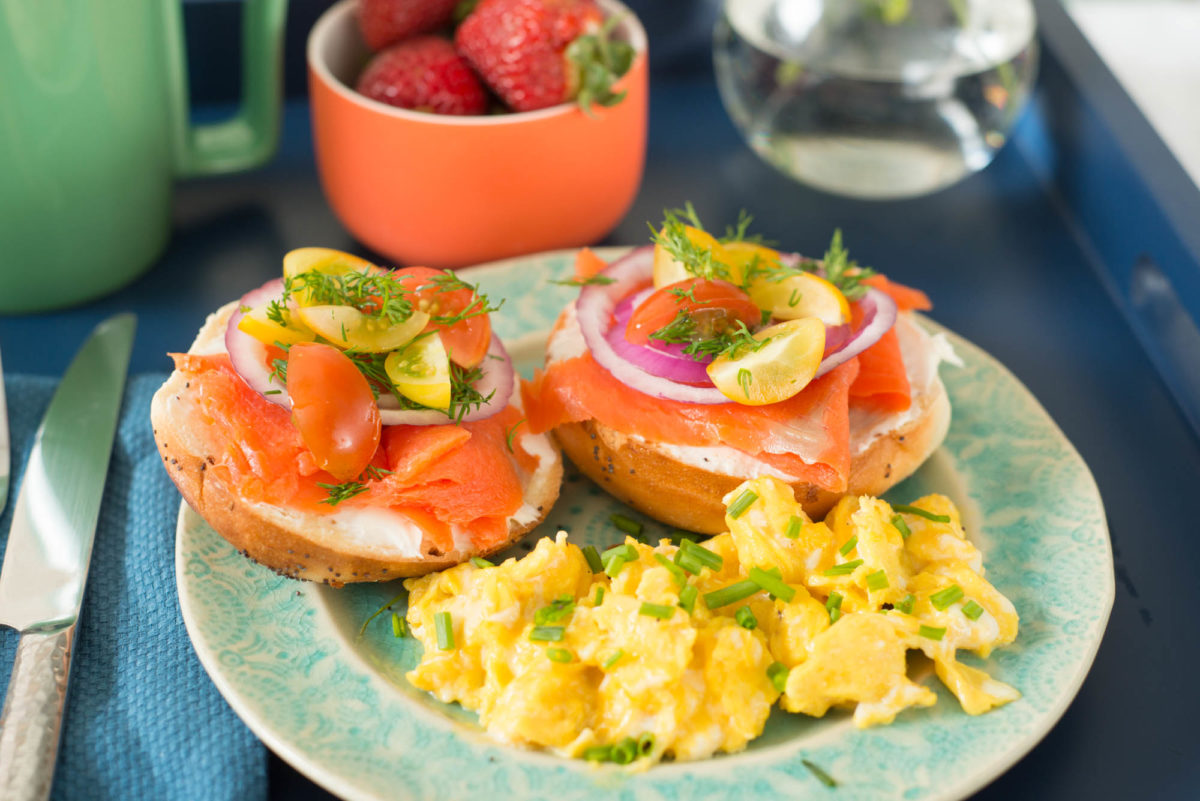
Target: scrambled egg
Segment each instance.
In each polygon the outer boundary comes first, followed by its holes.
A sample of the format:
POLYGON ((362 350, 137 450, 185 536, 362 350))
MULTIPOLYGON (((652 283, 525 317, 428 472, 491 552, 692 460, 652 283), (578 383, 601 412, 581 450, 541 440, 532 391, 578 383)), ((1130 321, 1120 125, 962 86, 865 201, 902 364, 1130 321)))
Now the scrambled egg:
POLYGON ((425 647, 421 663, 407 675, 415 686, 479 712, 480 723, 498 740, 598 760, 647 764, 667 756, 683 761, 741 749, 762 731, 772 707, 819 717, 833 707, 850 709, 858 727, 889 723, 905 708, 934 705, 936 694, 907 677, 907 651, 921 650, 933 661, 936 673, 970 715, 979 714, 1020 697, 1015 689, 957 661, 958 648, 983 655, 1016 639, 1018 619, 1014 606, 986 581, 980 553, 965 537, 957 508, 944 496, 930 494, 898 512, 877 497, 845 497, 822 522, 809 521, 787 485, 768 477, 746 482, 726 498, 728 532, 698 544, 648 546, 631 538, 599 556, 568 543, 566 533, 540 541, 529 555, 493 567, 465 563, 444 572, 408 581, 410 629, 425 647))

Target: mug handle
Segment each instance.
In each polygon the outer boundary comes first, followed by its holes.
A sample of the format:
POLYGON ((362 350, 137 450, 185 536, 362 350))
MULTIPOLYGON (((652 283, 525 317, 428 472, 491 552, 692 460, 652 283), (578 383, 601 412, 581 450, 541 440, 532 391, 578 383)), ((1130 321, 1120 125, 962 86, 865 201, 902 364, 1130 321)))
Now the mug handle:
POLYGON ((283 32, 287 0, 244 0, 242 16, 242 97, 238 112, 229 120, 212 124, 192 125, 189 120, 186 56, 182 29, 180 0, 162 2, 165 39, 164 43, 169 95, 168 102, 172 125, 172 149, 175 172, 183 177, 238 171, 261 165, 273 155, 278 141, 280 118, 283 32))

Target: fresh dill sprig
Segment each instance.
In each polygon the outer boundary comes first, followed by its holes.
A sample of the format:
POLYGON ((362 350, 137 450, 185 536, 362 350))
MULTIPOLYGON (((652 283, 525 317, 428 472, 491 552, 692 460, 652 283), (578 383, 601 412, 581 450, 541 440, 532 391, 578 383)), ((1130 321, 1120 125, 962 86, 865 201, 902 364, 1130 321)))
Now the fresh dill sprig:
POLYGON ((333 484, 318 482, 317 486, 327 491, 327 497, 319 502, 333 506, 367 491, 369 482, 379 480, 385 476, 390 475, 392 471, 372 465, 368 465, 357 479, 337 484, 333 484))
POLYGON ((758 351, 770 340, 757 340, 743 321, 737 319, 732 325, 706 335, 702 333, 693 316, 684 310, 680 310, 672 321, 649 335, 649 339, 655 339, 668 344, 687 344, 682 351, 697 361, 702 361, 709 357, 727 355, 731 358, 735 358, 745 350, 758 351))
POLYGON ((450 269, 429 278, 427 282, 417 287, 418 292, 432 289, 439 293, 465 290, 471 292, 473 298, 462 310, 454 314, 447 315, 433 314, 430 321, 442 327, 448 327, 464 320, 498 311, 503 305, 505 299, 501 299, 500 304, 492 305, 487 295, 481 294, 478 290, 478 286, 465 281, 450 269))
POLYGON ((703 247, 692 241, 687 232, 688 226, 703 231, 704 227, 690 201, 684 209, 664 210, 664 219, 661 229, 657 230, 650 224, 652 242, 661 246, 689 272, 698 277, 710 280, 718 279, 729 280, 732 272, 730 266, 718 260, 711 249, 703 247))
POLYGON ((318 482, 317 486, 327 491, 327 497, 319 502, 333 506, 367 491, 367 485, 363 482, 356 479, 339 484, 334 484, 318 482))
POLYGON ((451 400, 447 412, 448 417, 457 424, 461 423, 464 416, 470 412, 489 402, 495 394, 494 389, 485 396, 473 386, 484 375, 480 367, 464 368, 452 362, 450 366, 451 400))
POLYGON ((410 292, 403 284, 401 278, 388 273, 377 273, 354 271, 342 273, 325 273, 313 270, 293 277, 285 282, 285 295, 293 291, 303 290, 310 305, 337 305, 348 306, 393 325, 408 321, 415 309, 410 292))
POLYGON ((744 209, 740 209, 737 222, 734 226, 726 225, 725 234, 718 240, 723 244, 734 242, 745 242, 768 246, 773 245, 770 241, 763 238, 761 234, 748 234, 748 229, 754 218, 744 209))
POLYGON ((843 245, 841 228, 835 230, 831 242, 824 255, 823 264, 826 278, 840 290, 847 300, 857 300, 865 294, 866 286, 861 284, 861 280, 876 274, 873 269, 861 266, 849 258, 848 252, 843 245))
POLYGON ((575 287, 581 287, 591 285, 606 285, 614 283, 616 279, 602 275, 594 275, 586 278, 575 278, 560 280, 550 280, 549 283, 557 285, 575 287))
POLYGON ((506 447, 510 453, 514 453, 513 444, 513 440, 517 430, 521 425, 526 423, 526 418, 522 418, 522 419, 513 424, 513 425, 506 433, 506 447))

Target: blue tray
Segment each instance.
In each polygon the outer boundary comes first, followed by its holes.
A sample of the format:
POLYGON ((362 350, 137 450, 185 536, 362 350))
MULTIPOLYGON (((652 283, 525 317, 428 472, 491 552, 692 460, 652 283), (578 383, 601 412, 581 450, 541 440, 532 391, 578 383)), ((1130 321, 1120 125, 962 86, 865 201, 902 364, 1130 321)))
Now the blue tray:
MULTIPOLYGON (((788 248, 818 254, 839 226, 855 258, 929 292, 936 306, 932 316, 1002 360, 1040 400, 1091 466, 1105 501, 1116 558, 1117 598, 1106 637, 1084 688, 1058 725, 1033 752, 976 797, 983 799, 1194 799, 1200 786, 1200 696, 1193 676, 1200 661, 1192 599, 1200 556, 1200 495, 1193 486, 1200 473, 1200 333, 1200 194, 1055 0, 1038 2, 1044 54, 1036 96, 1008 146, 987 170, 940 194, 901 203, 873 203, 834 197, 799 186, 765 166, 745 146, 723 112, 710 74, 657 72, 653 77, 650 140, 645 179, 634 207, 605 244, 644 243, 647 221, 690 198, 705 219, 722 224, 744 207, 757 215, 756 229, 788 248)), ((59 375, 76 345, 97 321, 117 310, 136 310, 141 322, 131 370, 167 370, 166 350, 184 350, 209 310, 278 274, 280 254, 295 246, 318 244, 363 252, 334 219, 322 197, 313 165, 307 103, 298 99, 287 106, 280 156, 257 173, 183 183, 177 191, 173 242, 159 265, 128 289, 98 303, 59 313, 0 319, 0 342, 7 371, 59 375)), ((270 788, 275 798, 322 798, 325 794, 274 760, 270 788)))

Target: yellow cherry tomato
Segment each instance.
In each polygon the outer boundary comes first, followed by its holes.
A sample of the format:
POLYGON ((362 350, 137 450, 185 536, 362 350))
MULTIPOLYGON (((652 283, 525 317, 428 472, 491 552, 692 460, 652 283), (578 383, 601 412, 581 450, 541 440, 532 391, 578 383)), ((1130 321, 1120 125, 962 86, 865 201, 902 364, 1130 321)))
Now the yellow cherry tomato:
POLYGON ((811 317, 818 319, 826 325, 833 326, 849 322, 851 318, 849 303, 840 290, 829 281, 815 274, 808 272, 790 275, 778 281, 766 275, 753 281, 746 290, 759 307, 770 312, 775 319, 793 320, 811 317))
POLYGON ((734 402, 756 406, 780 402, 798 394, 813 378, 823 356, 825 344, 825 324, 816 318, 807 318, 775 324, 754 334, 754 339, 764 344, 757 351, 746 347, 732 356, 718 356, 707 368, 707 373, 719 391, 734 402))
POLYGON ((430 332, 403 348, 388 355, 384 365, 386 374, 402 395, 424 406, 448 411, 451 399, 450 361, 440 336, 435 332, 430 332))
POLYGON ((238 329, 265 344, 271 345, 277 343, 289 345, 315 340, 316 334, 302 323, 291 310, 284 310, 283 315, 284 325, 272 319, 267 315, 268 303, 245 311, 238 323, 238 329))
POLYGON ((411 341, 429 322, 429 314, 415 309, 409 318, 402 322, 391 324, 385 319, 367 315, 352 307, 339 305, 318 305, 298 307, 297 315, 304 324, 332 344, 344 350, 378 353, 395 350, 411 341))
MULTIPOLYGON (((655 288, 660 288, 688 279, 696 277, 696 273, 689 271, 682 261, 677 260, 662 244, 656 244, 654 250, 653 280, 655 288)), ((712 260, 728 268, 729 260, 721 243, 707 231, 691 226, 684 226, 683 231, 687 240, 698 253, 711 253, 712 260)), ((715 275, 702 277, 723 279, 735 284, 741 284, 740 273, 727 275, 719 270, 715 275)))
MULTIPOLYGON (((285 279, 294 279, 305 273, 314 272, 332 275, 342 275, 352 272, 360 272, 379 274, 387 272, 366 260, 348 253, 334 249, 317 247, 306 247, 289 251, 283 258, 283 274, 285 279)), ((309 305, 313 302, 308 291, 301 289, 295 296, 300 306, 309 305)))

